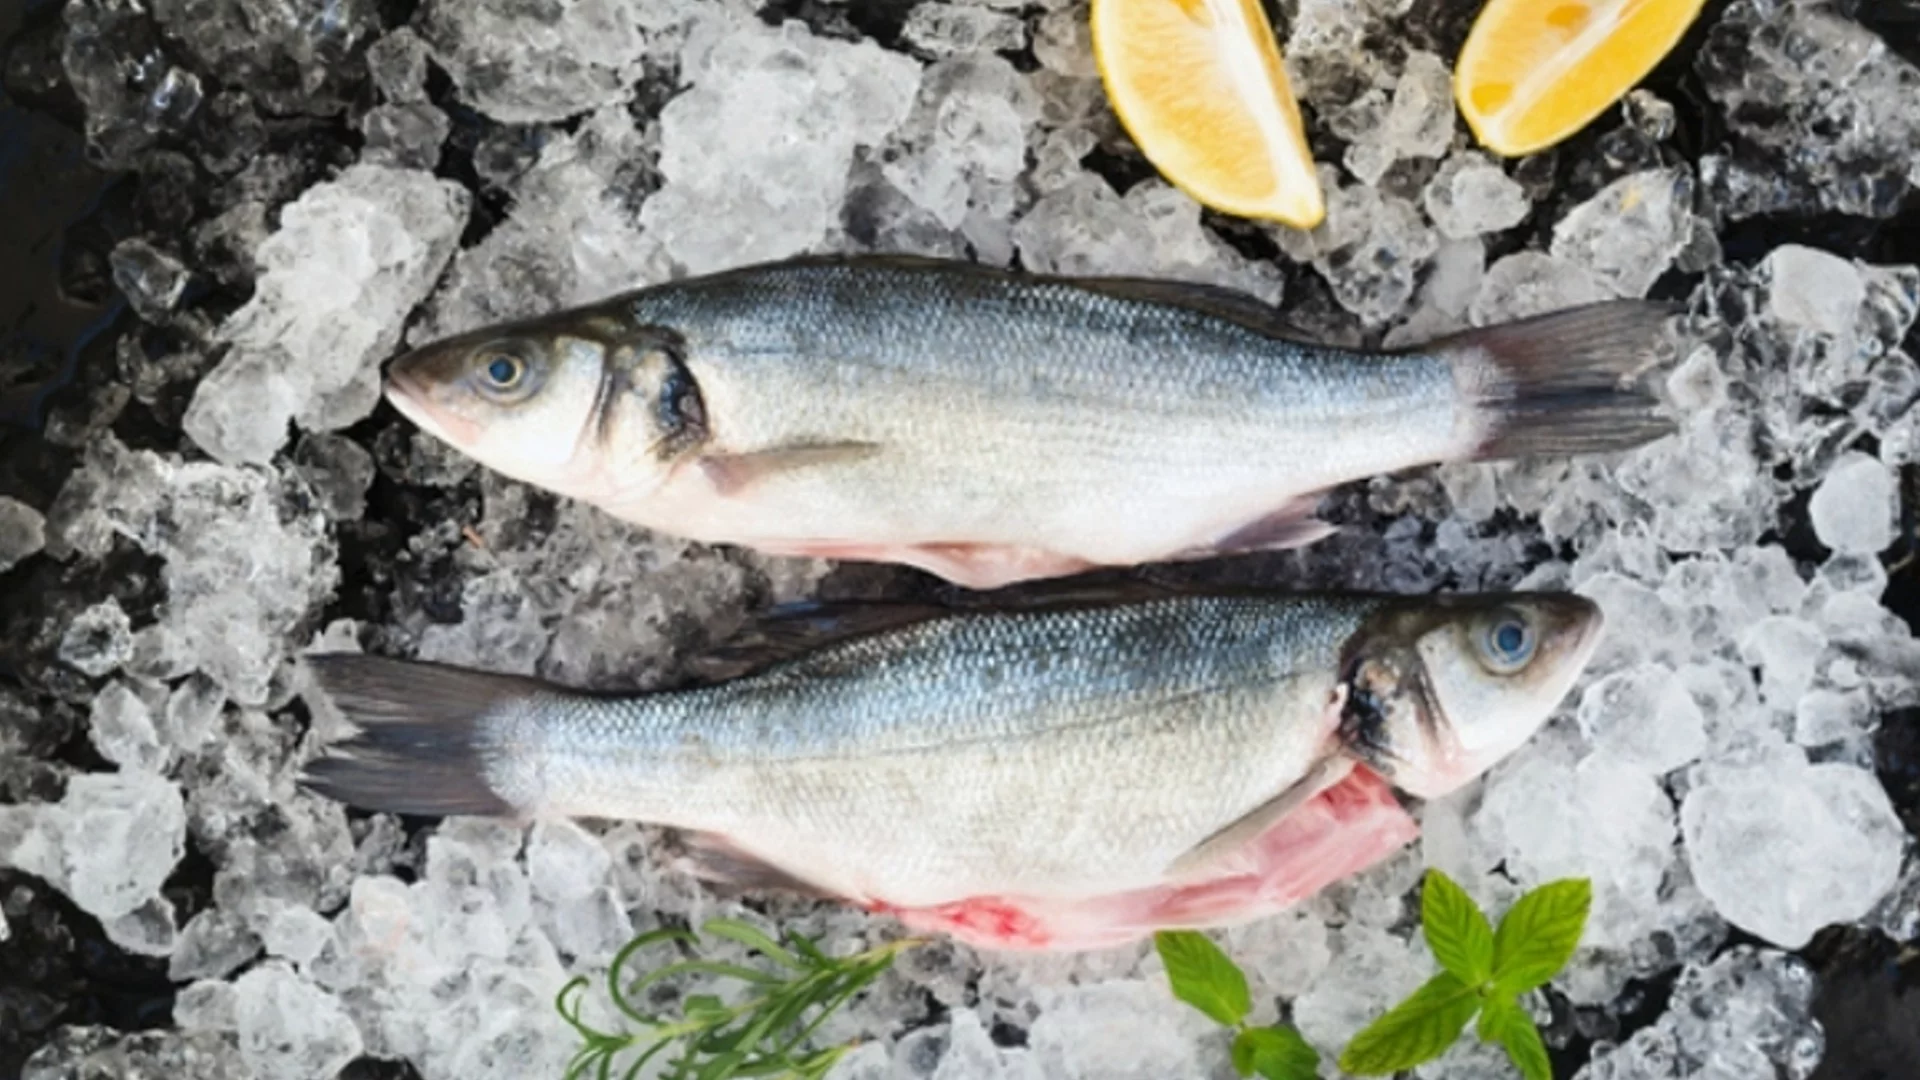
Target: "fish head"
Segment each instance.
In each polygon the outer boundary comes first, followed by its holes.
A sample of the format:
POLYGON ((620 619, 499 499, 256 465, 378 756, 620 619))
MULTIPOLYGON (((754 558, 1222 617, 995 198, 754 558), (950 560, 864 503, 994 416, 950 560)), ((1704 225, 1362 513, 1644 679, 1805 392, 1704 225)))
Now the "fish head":
POLYGON ((609 477, 618 477, 621 490, 661 483, 670 460, 704 432, 704 414, 697 391, 681 359, 682 341, 671 331, 636 323, 610 304, 473 331, 417 348, 394 359, 388 371, 384 393, 401 413, 425 431, 491 469, 518 480, 566 494, 591 497, 602 494, 609 477))
POLYGON ((1592 655, 1605 619, 1594 601, 1570 593, 1541 593, 1433 597, 1392 605, 1375 615, 1349 643, 1342 664, 1340 738, 1349 752, 1411 795, 1431 799, 1458 789, 1517 749, 1539 729, 1566 695, 1592 655))

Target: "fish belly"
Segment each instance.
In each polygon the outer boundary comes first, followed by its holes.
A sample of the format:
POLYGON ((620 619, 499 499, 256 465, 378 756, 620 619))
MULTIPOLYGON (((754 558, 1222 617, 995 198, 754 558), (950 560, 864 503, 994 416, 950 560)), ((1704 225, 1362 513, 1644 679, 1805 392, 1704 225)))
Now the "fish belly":
POLYGON ((869 904, 869 910, 896 918, 915 932, 947 935, 979 949, 1003 951, 1084 951, 1125 945, 1167 929, 1203 929, 1243 923, 1276 914, 1306 900, 1325 887, 1377 864, 1417 837, 1419 828, 1378 775, 1361 766, 1256 837, 1237 864, 1201 879, 1072 900, 1008 895, 981 896, 931 907, 896 907, 883 903, 869 904))

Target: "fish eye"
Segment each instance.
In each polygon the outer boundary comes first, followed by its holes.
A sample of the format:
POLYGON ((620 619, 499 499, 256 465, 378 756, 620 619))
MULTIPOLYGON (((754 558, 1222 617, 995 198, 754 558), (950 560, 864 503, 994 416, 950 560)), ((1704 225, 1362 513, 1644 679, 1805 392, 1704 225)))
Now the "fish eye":
POLYGON ((484 395, 499 400, 518 400, 532 391, 537 373, 524 352, 507 343, 499 343, 483 349, 476 354, 471 368, 473 384, 484 395))
POLYGON ((524 374, 524 365, 518 358, 502 354, 494 354, 488 361, 485 368, 487 377, 494 385, 504 388, 508 388, 517 383, 524 374))
POLYGON ((1499 674, 1512 674, 1525 667, 1532 658, 1537 644, 1537 636, 1531 624, 1519 612, 1508 609, 1496 613, 1482 624, 1477 647, 1484 664, 1493 672, 1499 674))

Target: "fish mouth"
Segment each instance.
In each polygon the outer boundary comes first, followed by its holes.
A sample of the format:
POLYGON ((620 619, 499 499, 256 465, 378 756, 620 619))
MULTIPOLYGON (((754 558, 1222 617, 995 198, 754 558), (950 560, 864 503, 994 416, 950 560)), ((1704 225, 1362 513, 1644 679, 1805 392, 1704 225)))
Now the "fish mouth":
POLYGON ((388 372, 383 393, 401 415, 433 437, 455 446, 469 446, 479 435, 479 425, 432 405, 428 386, 404 369, 396 367, 388 372))

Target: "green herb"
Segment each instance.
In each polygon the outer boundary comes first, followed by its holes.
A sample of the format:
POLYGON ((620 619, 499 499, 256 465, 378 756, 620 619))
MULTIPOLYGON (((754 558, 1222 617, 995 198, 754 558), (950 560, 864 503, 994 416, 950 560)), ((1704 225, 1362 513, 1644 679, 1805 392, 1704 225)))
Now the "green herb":
POLYGON ((1446 971, 1430 979, 1405 1000, 1357 1034, 1340 1057, 1341 1068, 1356 1075, 1385 1075, 1407 1069, 1440 1056, 1454 1043, 1482 1005, 1481 989, 1446 971))
POLYGON ((1231 1048, 1231 1063, 1242 1078, 1257 1075, 1269 1080, 1312 1080, 1317 1074, 1319 1055, 1296 1030, 1285 1025, 1253 1028, 1245 1022, 1252 1005, 1244 973, 1205 935, 1191 931, 1162 931, 1155 934, 1155 944, 1165 966, 1173 995, 1236 1033, 1231 1048))
POLYGON ((1210 939, 1198 932, 1166 932, 1156 935, 1156 947, 1166 968, 1170 986, 1176 998, 1192 1006, 1220 1024, 1239 1026, 1251 1008, 1249 989, 1243 973, 1210 939))
POLYGON ((1431 872, 1425 876, 1422 900, 1423 929, 1433 955, 1443 969, 1468 984, 1477 986, 1488 981, 1496 962, 1495 936, 1491 924, 1464 890, 1443 873, 1431 872))
POLYGON ((1545 984, 1567 964, 1577 947, 1591 907, 1591 883, 1584 878, 1551 882, 1524 895, 1491 931, 1484 915, 1458 885, 1436 869, 1427 871, 1422 900, 1423 931, 1442 971, 1355 1037, 1340 1057, 1341 1069, 1357 1075, 1387 1075, 1436 1058, 1457 1040, 1477 1013, 1481 1017, 1476 1031, 1482 1040, 1502 1046, 1526 1080, 1549 1080, 1550 1069, 1544 1045, 1533 1021, 1518 1003, 1518 996, 1545 984))
POLYGON ((1494 941, 1494 981, 1499 992, 1511 996, 1542 986, 1567 964, 1577 947, 1591 907, 1591 885, 1586 879, 1572 879, 1546 884, 1521 897, 1502 920, 1494 941))
POLYGON ((1477 1030, 1481 1040, 1501 1045, 1527 1080, 1551 1080, 1551 1065, 1539 1032, 1529 1016, 1513 1000, 1494 998, 1487 1001, 1482 1010, 1477 1030))
POLYGON ((784 946, 754 927, 736 920, 714 919, 701 926, 707 935, 740 943, 770 962, 771 969, 689 957, 636 974, 627 969, 646 951, 670 948, 683 957, 701 944, 691 931, 663 928, 640 936, 618 952, 605 977, 609 998, 621 1017, 637 1030, 601 1032, 582 1019, 583 999, 592 982, 583 976, 569 982, 555 999, 558 1012, 585 1040, 565 1073, 566 1080, 633 1078, 662 1053, 663 1076, 676 1080, 726 1080, 737 1077, 786 1077, 820 1080, 855 1044, 810 1049, 809 1041, 824 1021, 889 967, 898 953, 921 943, 921 939, 899 939, 841 959, 827 957, 812 940, 786 933, 784 946), (652 1015, 634 1004, 647 988, 687 974, 706 976, 737 984, 742 993, 736 1004, 714 994, 692 994, 682 999, 678 1016, 652 1015))
MULTIPOLYGON (((1423 932, 1442 971, 1355 1036, 1338 1059, 1341 1069, 1355 1075, 1385 1075, 1408 1069, 1443 1055, 1478 1014, 1477 1032, 1481 1040, 1501 1046, 1526 1080, 1551 1080, 1550 1062, 1537 1027, 1518 1001, 1518 996, 1542 986, 1566 965, 1577 947, 1591 907, 1591 885, 1585 878, 1551 882, 1523 895, 1495 928, 1460 886, 1438 870, 1429 870, 1424 880, 1421 903, 1423 932)), ((1247 1025, 1251 1002, 1245 973, 1206 936, 1192 931, 1162 931, 1154 937, 1175 997, 1235 1032, 1230 1059, 1240 1077, 1258 1075, 1269 1080, 1314 1080, 1320 1056, 1295 1029, 1284 1025, 1256 1028, 1247 1025)))

